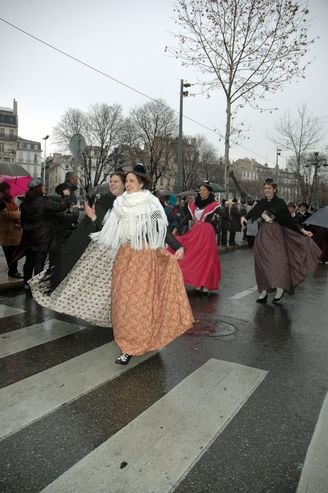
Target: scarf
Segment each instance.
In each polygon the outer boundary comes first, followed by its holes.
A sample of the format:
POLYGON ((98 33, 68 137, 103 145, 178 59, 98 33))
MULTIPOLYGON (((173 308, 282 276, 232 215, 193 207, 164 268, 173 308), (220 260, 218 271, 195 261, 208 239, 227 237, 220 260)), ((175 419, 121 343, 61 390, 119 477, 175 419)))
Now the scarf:
POLYGON ((206 199, 201 199, 200 195, 198 194, 195 200, 195 203, 198 209, 203 209, 209 204, 215 201, 215 199, 213 194, 212 191, 206 199))
POLYGON ((100 232, 90 234, 92 240, 104 245, 111 247, 115 253, 122 244, 129 243, 133 249, 138 250, 145 248, 156 249, 165 246, 165 240, 167 228, 167 219, 163 208, 158 199, 147 190, 144 190, 130 194, 125 192, 120 196, 115 199, 113 209, 107 213, 104 219, 104 225, 100 232))

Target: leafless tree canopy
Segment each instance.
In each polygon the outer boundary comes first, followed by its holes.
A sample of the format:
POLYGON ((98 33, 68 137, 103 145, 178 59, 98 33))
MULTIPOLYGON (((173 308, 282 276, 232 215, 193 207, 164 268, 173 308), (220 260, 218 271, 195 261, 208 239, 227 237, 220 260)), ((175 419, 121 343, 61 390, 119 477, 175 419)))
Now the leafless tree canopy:
POLYGON ((57 138, 57 142, 68 149, 70 140, 74 134, 81 133, 85 138, 87 146, 80 159, 82 166, 82 172, 81 181, 85 189, 91 186, 96 186, 101 183, 104 177, 110 172, 114 165, 114 163, 111 157, 114 148, 120 144, 120 139, 122 130, 124 123, 121 106, 117 104, 111 105, 98 103, 91 106, 88 112, 83 113, 80 109, 69 108, 62 117, 60 123, 54 128, 54 133, 57 138))
POLYGON ((180 32, 176 35, 180 46, 176 49, 169 49, 185 65, 198 67, 204 76, 203 86, 207 90, 221 88, 224 92, 226 100, 225 161, 225 172, 226 192, 228 192, 229 178, 228 174, 232 108, 235 104, 235 111, 246 103, 258 109, 265 98, 267 91, 276 92, 284 85, 303 76, 309 61, 303 58, 313 40, 309 38, 307 20, 308 9, 301 2, 285 0, 177 0, 175 7, 175 20, 180 32))
POLYGON ((149 155, 148 162, 144 162, 152 179, 151 187, 155 188, 157 182, 167 168, 171 159, 175 152, 175 148, 174 139, 177 133, 177 118, 175 112, 165 105, 164 101, 158 100, 158 102, 150 102, 131 111, 129 117, 136 129, 139 142, 147 151, 146 155, 149 155))
POLYGON ((297 182, 297 195, 296 200, 309 200, 309 187, 313 178, 312 169, 308 165, 310 149, 319 143, 322 137, 322 126, 319 119, 310 115, 305 104, 303 105, 297 108, 297 112, 294 115, 289 112, 285 113, 276 126, 276 135, 272 140, 282 149, 287 150, 292 152, 293 158, 289 163, 294 171, 297 182))

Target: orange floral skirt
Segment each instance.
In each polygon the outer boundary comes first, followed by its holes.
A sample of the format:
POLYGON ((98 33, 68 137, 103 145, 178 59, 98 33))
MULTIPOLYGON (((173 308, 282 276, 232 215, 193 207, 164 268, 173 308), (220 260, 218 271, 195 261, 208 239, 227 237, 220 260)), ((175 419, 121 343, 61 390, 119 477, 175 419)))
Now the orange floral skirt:
POLYGON ((191 309, 184 285, 183 277, 178 263, 174 257, 164 249, 153 250, 149 249, 139 251, 133 250, 129 245, 123 245, 119 250, 114 262, 112 280, 112 321, 115 340, 122 352, 134 355, 140 355, 146 352, 158 349, 166 345, 191 327, 194 321, 191 309))

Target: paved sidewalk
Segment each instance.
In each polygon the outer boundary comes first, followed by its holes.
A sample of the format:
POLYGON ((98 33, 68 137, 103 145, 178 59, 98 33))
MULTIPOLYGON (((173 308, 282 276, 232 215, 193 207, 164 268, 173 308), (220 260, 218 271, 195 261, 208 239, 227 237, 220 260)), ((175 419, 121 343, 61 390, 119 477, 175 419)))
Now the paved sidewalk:
MULTIPOLYGON (((0 251, 0 289, 6 289, 14 287, 21 286, 23 283, 22 279, 18 279, 12 278, 7 275, 8 269, 7 265, 2 248, 1 246, 0 251)), ((21 259, 18 264, 18 269, 21 274, 23 270, 24 259, 21 259)))

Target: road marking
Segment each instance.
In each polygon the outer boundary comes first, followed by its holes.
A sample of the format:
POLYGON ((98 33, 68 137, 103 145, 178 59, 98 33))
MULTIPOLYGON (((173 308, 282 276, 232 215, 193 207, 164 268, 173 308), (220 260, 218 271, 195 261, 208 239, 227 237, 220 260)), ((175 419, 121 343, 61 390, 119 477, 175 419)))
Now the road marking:
POLYGON ((0 394, 0 438, 7 436, 30 424, 53 411, 66 403, 74 400, 106 382, 111 380, 154 355, 156 351, 132 359, 128 367, 115 364, 115 358, 119 355, 119 350, 114 342, 111 342, 49 369, 1 389, 0 394))
POLYGON ((247 296, 255 291, 257 291, 257 285, 254 286, 232 296, 228 299, 238 300, 241 299, 246 296, 247 296))
POLYGON ((22 313, 26 312, 25 311, 21 309, 15 308, 2 304, 0 304, 0 318, 8 317, 9 316, 16 315, 22 313))
POLYGON ((166 493, 172 490, 190 470, 200 457, 228 424, 266 376, 266 371, 214 359, 210 360, 186 378, 167 394, 117 433, 60 476, 42 491, 49 493, 81 492, 89 493, 89 491, 119 493, 130 491, 134 493, 166 493))
POLYGON ((328 429, 327 425, 328 421, 328 394, 326 394, 314 432, 307 452, 303 469, 297 491, 297 493, 309 493, 313 492, 318 493, 328 493, 328 429))
POLYGON ((59 320, 52 319, 41 323, 30 326, 14 331, 0 335, 0 358, 28 349, 73 333, 77 332, 82 329, 79 326, 59 320))

